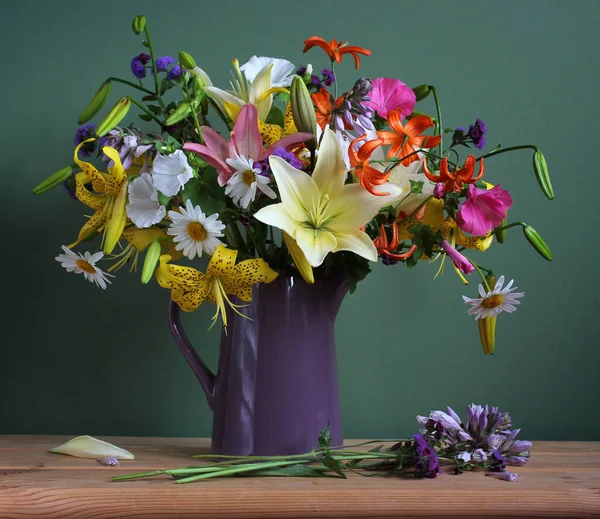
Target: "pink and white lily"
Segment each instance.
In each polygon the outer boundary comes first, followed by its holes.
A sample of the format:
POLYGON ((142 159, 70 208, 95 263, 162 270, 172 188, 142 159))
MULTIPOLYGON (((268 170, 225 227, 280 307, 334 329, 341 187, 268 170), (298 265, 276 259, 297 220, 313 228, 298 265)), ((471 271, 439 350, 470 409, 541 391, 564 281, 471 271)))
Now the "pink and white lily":
POLYGON ((213 129, 206 126, 202 127, 202 134, 206 144, 186 143, 184 149, 195 153, 215 168, 218 173, 218 181, 221 186, 225 186, 238 170, 233 162, 238 163, 240 159, 253 162, 262 161, 273 153, 276 148, 287 148, 313 138, 312 133, 298 133, 286 136, 268 148, 264 148, 261 138, 258 123, 258 112, 256 107, 250 103, 243 106, 228 141, 213 129))

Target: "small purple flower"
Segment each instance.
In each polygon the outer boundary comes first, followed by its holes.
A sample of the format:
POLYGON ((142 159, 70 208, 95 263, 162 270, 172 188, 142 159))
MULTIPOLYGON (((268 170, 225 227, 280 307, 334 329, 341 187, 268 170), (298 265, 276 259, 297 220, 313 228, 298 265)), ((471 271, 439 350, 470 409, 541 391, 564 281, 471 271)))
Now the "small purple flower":
POLYGON ((252 220, 251 216, 242 214, 242 215, 239 216, 239 220, 242 224, 243 226, 247 227, 251 227, 252 225, 252 220))
POLYGON ((311 75, 311 85, 318 90, 319 89, 322 87, 320 78, 316 75, 312 74, 314 75, 311 75))
POLYGON ((119 465, 119 461, 114 457, 107 457, 103 458, 100 458, 96 459, 97 462, 104 465, 111 466, 117 466, 119 465))
POLYGON ((146 65, 151 59, 151 57, 150 55, 145 53, 142 53, 137 56, 137 57, 142 63, 142 64, 146 65))
POLYGON ((488 459, 490 466, 490 470, 493 472, 504 472, 506 465, 506 461, 505 459, 498 450, 493 450, 490 455, 488 459))
POLYGON ((301 66, 296 70, 296 74, 300 76, 302 76, 306 73, 307 69, 307 67, 305 66, 301 66))
POLYGON ((167 79, 168 79, 172 81, 177 79, 181 77, 182 71, 180 65, 176 65, 170 69, 167 74, 167 79))
POLYGON ((331 86, 336 80, 335 76, 333 71, 325 68, 321 69, 321 71, 323 78, 321 82, 327 86, 331 86))
POLYGON ((474 146, 480 149, 484 149, 486 142, 485 136, 487 129, 485 123, 478 118, 475 124, 470 126, 468 132, 469 137, 472 139, 474 146))
POLYGON ((441 470, 438 458, 435 450, 431 448, 425 439, 422 435, 417 434, 413 436, 415 452, 413 459, 413 463, 414 473, 416 477, 430 478, 434 478, 441 474, 441 470))
POLYGON ((382 257, 382 261, 383 265, 390 266, 391 266, 395 265, 399 263, 399 261, 393 258, 392 258, 385 254, 383 254, 382 257))
POLYGON ((159 57, 156 61, 156 70, 159 72, 166 71, 168 68, 170 64, 175 63, 176 59, 171 56, 161 56, 163 57, 159 57))
POLYGON ((484 475, 489 476, 506 481, 512 482, 516 481, 518 477, 516 473, 506 472, 491 472, 484 475))
MULTIPOLYGON (((94 124, 89 123, 83 125, 78 128, 74 137, 74 144, 78 145, 87 139, 94 136, 96 127, 94 124)), ((94 141, 85 144, 80 150, 80 154, 83 156, 88 157, 94 153, 96 146, 96 142, 94 141)))
POLYGON ((275 149, 272 154, 274 156, 280 157, 290 164, 293 167, 297 169, 302 169, 303 164, 301 160, 296 157, 292 152, 288 151, 284 148, 279 147, 275 149))
POLYGON ((438 199, 442 199, 445 191, 443 183, 436 183, 434 188, 433 193, 434 198, 438 199))
POLYGON ((62 183, 63 188, 70 197, 74 200, 78 200, 77 195, 76 197, 76 192, 75 173, 74 173, 62 183))
POLYGON ((146 75, 146 69, 145 65, 142 61, 138 55, 132 59, 131 64, 131 70, 134 76, 139 79, 143 79, 146 75))

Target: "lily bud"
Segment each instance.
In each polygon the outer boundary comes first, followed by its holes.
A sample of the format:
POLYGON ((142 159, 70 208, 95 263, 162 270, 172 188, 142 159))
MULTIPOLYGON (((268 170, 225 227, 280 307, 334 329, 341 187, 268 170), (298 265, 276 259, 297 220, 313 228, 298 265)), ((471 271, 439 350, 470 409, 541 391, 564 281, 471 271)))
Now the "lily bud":
POLYGON ((35 187, 32 192, 35 195, 39 195, 44 193, 50 190, 59 185, 70 177, 72 173, 72 167, 68 166, 59 170, 51 175, 42 182, 35 187))
POLYGON ((552 252, 538 232, 532 227, 526 224, 523 227, 523 231, 525 236, 529 242, 539 254, 547 260, 552 261, 553 257, 552 252))
POLYGON ((546 162, 545 158, 541 151, 537 150, 534 154, 533 161, 534 171, 538 182, 545 196, 551 201, 554 197, 554 193, 552 185, 549 176, 548 168, 546 162))
POLYGON ((305 281, 309 284, 314 284, 314 276, 312 267, 308 262, 303 252, 300 248, 297 243, 289 234, 282 230, 282 233, 284 240, 296 267, 305 281))
POLYGON ((506 234, 506 229, 502 229, 507 225, 507 218, 503 218, 502 222, 498 228, 494 231, 495 236, 497 240, 500 244, 503 244, 505 240, 506 234))
POLYGON ((107 255, 111 253, 121 237, 125 228, 127 216, 126 213, 126 209, 128 186, 128 182, 124 181, 115 200, 112 213, 106 227, 106 233, 104 247, 104 254, 107 255))
MULTIPOLYGON (((304 132, 311 133, 316 136, 316 117, 313 103, 307 88, 301 77, 295 76, 292 82, 290 93, 290 101, 293 120, 298 132, 304 132)), ((316 138, 306 142, 307 147, 313 151, 316 147, 316 138)))
POLYGON ((142 271, 141 280, 142 284, 147 284, 152 278, 158 264, 161 253, 161 247, 159 239, 155 239, 149 247, 146 253, 145 259, 142 271))
POLYGON ((188 53, 184 51, 180 51, 178 56, 179 60, 179 63, 186 69, 191 71, 192 70, 196 67, 196 63, 193 57, 188 53))
POLYGON ((130 108, 131 102, 129 97, 122 97, 115 105, 99 125, 96 131, 97 138, 105 135, 116 126, 117 126, 122 119, 126 116, 130 108))
POLYGON ((134 18, 132 22, 132 29, 135 34, 138 35, 143 31, 144 31, 146 23, 146 19, 144 15, 139 15, 134 18))
POLYGON ((168 126, 175 124, 180 121, 184 119, 191 114, 191 107, 189 103, 181 103, 168 117, 164 124, 168 126))
POLYGON ((104 105, 111 92, 111 84, 109 81, 105 81, 98 90, 89 104, 78 118, 78 124, 82 124, 90 120, 104 105))
POLYGON ((480 338, 484 353, 487 355, 491 355, 494 354, 495 348, 495 335, 496 321, 497 317, 490 318, 492 317, 488 316, 478 320, 478 324, 479 328, 480 338))
POLYGON ((428 97, 431 91, 430 86, 428 85, 420 85, 412 89, 416 97, 416 101, 418 102, 428 97))

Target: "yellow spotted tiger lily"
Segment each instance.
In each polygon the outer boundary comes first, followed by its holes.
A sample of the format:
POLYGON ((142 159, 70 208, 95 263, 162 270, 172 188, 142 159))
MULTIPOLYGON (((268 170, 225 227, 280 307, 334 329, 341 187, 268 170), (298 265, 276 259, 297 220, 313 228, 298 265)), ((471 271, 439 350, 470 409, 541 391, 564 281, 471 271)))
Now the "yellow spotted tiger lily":
POLYGON ((126 224, 127 177, 120 159, 118 151, 113 148, 105 146, 101 151, 111 159, 112 163, 107 172, 100 172, 90 163, 80 160, 78 154, 82 146, 95 139, 87 139, 77 146, 74 153, 74 160, 82 171, 75 175, 76 191, 76 196, 82 203, 96 211, 81 228, 77 240, 68 247, 73 247, 91 235, 105 229, 106 233, 104 237, 104 254, 110 254, 121 236, 126 224))
POLYGON ((245 302, 251 302, 253 286, 258 283, 269 283, 277 279, 278 273, 271 269, 266 261, 260 258, 256 259, 249 259, 235 264, 238 252, 221 245, 214 252, 205 274, 191 267, 173 265, 168 262, 173 258, 169 254, 160 256, 160 263, 155 275, 160 286, 171 290, 171 298, 183 311, 190 312, 195 311, 204 301, 216 304, 217 308, 212 320, 214 325, 220 314, 222 318, 224 326, 227 326, 226 304, 238 314, 243 315, 239 311, 240 306, 232 302, 229 296, 234 296, 245 302))

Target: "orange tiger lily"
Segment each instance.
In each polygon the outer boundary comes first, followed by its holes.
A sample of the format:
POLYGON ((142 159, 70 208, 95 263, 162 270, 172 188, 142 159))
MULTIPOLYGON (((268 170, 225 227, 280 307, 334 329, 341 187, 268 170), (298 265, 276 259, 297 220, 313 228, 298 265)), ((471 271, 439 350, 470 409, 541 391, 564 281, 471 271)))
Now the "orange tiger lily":
POLYGON ((332 97, 326 88, 322 88, 317 92, 310 95, 316 107, 316 118, 317 122, 323 131, 328 125, 330 125, 333 112, 336 108, 340 106, 343 100, 343 96, 340 96, 336 101, 336 106, 334 107, 332 103, 332 97))
POLYGON ((407 167, 414 161, 419 160, 418 156, 415 152, 415 148, 432 148, 439 145, 442 135, 432 136, 425 136, 419 135, 424 131, 434 125, 433 121, 429 116, 423 115, 417 116, 407 121, 405 125, 402 125, 401 115, 399 111, 395 111, 388 114, 387 122, 393 131, 379 131, 378 134, 384 141, 384 145, 391 145, 387 155, 389 157, 404 157, 402 164, 407 167))
POLYGON ((348 54, 352 55, 355 61, 355 67, 358 71, 360 64, 360 58, 357 54, 362 54, 366 56, 370 56, 372 51, 356 46, 348 46, 348 42, 339 42, 334 39, 329 42, 318 36, 313 36, 303 42, 305 46, 303 52, 304 53, 316 46, 323 49, 331 60, 340 63, 344 54, 348 54))
POLYGON ((412 245, 408 251, 404 253, 397 253, 391 252, 396 250, 399 246, 398 233, 398 227, 396 222, 393 222, 392 227, 392 241, 388 242, 387 234, 383 224, 380 225, 380 235, 373 240, 373 242, 380 256, 384 257, 385 256, 395 260, 406 259, 412 256, 417 249, 417 245, 412 245))
POLYGON ((461 168, 450 171, 448 168, 448 162, 447 158, 443 158, 440 164, 439 176, 432 175, 427 168, 426 161, 423 161, 423 165, 424 173, 430 181, 438 183, 444 182, 444 192, 461 191, 465 184, 471 184, 482 178, 485 170, 483 157, 481 160, 479 174, 474 177, 476 160, 474 155, 469 155, 461 168))
POLYGON ((390 173, 385 173, 369 165, 369 160, 373 152, 383 143, 383 139, 376 139, 366 142, 367 137, 366 134, 353 140, 348 150, 351 167, 355 169, 355 173, 362 187, 374 196, 385 196, 390 193, 377 191, 374 187, 382 184, 387 183, 390 173), (357 150, 356 148, 359 142, 364 142, 357 150))

